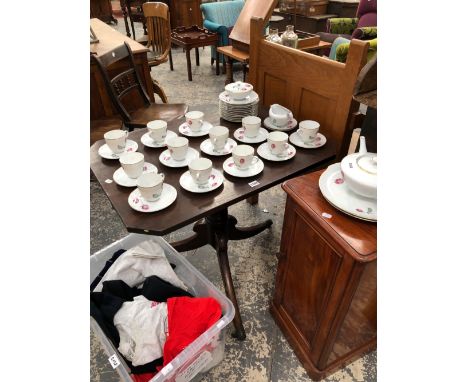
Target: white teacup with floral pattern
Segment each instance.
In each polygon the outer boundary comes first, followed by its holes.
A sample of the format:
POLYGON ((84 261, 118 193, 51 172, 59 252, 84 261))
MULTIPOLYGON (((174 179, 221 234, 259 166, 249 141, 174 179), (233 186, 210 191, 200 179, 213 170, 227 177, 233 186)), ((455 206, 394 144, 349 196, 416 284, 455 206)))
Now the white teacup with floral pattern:
POLYGON ((125 173, 128 177, 133 179, 137 178, 142 174, 144 165, 144 154, 137 152, 128 153, 123 155, 118 159, 125 173))
POLYGON ((207 183, 212 172, 212 161, 206 158, 197 158, 192 160, 189 164, 189 170, 191 175, 193 179, 196 184, 203 184, 207 183))
POLYGON ((121 153, 124 151, 128 135, 128 131, 122 130, 112 130, 105 133, 104 136, 106 143, 112 152, 118 154, 116 153, 121 153))
POLYGON ((253 164, 257 163, 260 159, 254 155, 255 151, 253 147, 248 145, 239 145, 233 148, 232 155, 235 164, 238 169, 242 170, 246 170, 253 164))
POLYGON ((172 158, 173 159, 177 161, 181 161, 185 159, 187 152, 188 148, 188 144, 189 142, 187 138, 178 136, 173 138, 172 138, 167 141, 167 145, 171 156, 172 158))
POLYGON ((204 113, 200 111, 191 111, 185 114, 186 122, 189 126, 190 129, 194 132, 199 132, 203 124, 204 113))
POLYGON ((242 119, 242 125, 245 131, 245 135, 250 138, 253 138, 257 137, 260 129, 261 124, 261 120, 259 117, 255 116, 248 116, 243 118, 242 119))
POLYGON ((287 148, 288 150, 289 144, 287 143, 288 139, 288 135, 283 132, 276 131, 269 133, 267 140, 268 142, 268 146, 272 154, 279 156, 284 156, 286 153, 287 148))
POLYGON ((158 143, 163 142, 166 137, 167 133, 167 122, 163 120, 155 120, 147 123, 147 128, 149 132, 149 136, 153 139, 154 142, 158 143))
POLYGON ((272 104, 269 110, 269 116, 273 124, 278 127, 284 127, 288 122, 293 120, 293 116, 292 112, 288 109, 278 104, 272 104))
POLYGON ((306 143, 311 143, 315 138, 319 130, 320 126, 321 125, 317 122, 312 120, 304 120, 299 123, 298 136, 306 143))
POLYGON ((212 144, 215 151, 222 151, 226 144, 229 136, 229 130, 227 127, 221 126, 213 126, 209 131, 209 136, 212 144))
POLYGON ((163 186, 163 182, 165 177, 164 174, 155 172, 149 172, 141 175, 137 180, 137 186, 140 192, 142 197, 147 201, 153 201, 157 200, 160 196, 162 192, 163 186))

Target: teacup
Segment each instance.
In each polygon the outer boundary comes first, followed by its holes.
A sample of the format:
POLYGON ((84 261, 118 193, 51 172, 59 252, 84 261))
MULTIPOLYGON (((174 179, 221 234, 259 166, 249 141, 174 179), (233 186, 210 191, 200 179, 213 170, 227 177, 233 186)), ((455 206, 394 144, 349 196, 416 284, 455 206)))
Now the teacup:
POLYGON ((215 151, 222 151, 226 144, 228 139, 229 133, 229 129, 223 126, 213 126, 209 131, 209 136, 212 144, 215 151))
POLYGON ((242 100, 249 96, 253 90, 253 86, 250 84, 239 81, 236 82, 232 83, 231 83, 225 86, 225 90, 233 100, 242 100))
POLYGON ((245 131, 245 135, 248 137, 253 138, 257 137, 260 129, 261 124, 261 120, 259 117, 253 116, 248 116, 243 118, 242 119, 242 125, 245 131))
POLYGON ((317 122, 312 120, 304 120, 299 123, 298 136, 306 143, 311 143, 315 138, 319 130, 320 126, 321 125, 317 122))
POLYGON ((233 150, 232 154, 234 162, 237 168, 241 170, 246 170, 253 164, 258 163, 259 158, 253 155, 255 151, 253 147, 248 145, 237 145, 233 150))
POLYGON ((157 200, 160 196, 162 192, 163 186, 163 182, 165 177, 164 174, 155 172, 149 172, 145 173, 138 177, 137 182, 137 186, 140 192, 142 197, 147 201, 153 201, 157 200))
POLYGON ((109 131, 104 134, 104 138, 108 146, 113 153, 121 153, 124 151, 128 134, 128 131, 122 130, 112 130, 110 131, 109 131))
POLYGON ((173 159, 177 161, 181 161, 185 159, 187 153, 188 147, 188 139, 184 137, 175 137, 168 140, 167 144, 170 154, 173 159))
POLYGON ((125 173, 128 177, 133 179, 137 178, 142 174, 144 165, 144 154, 137 152, 125 154, 118 159, 125 173))
POLYGON ((272 104, 269 110, 269 116, 273 124, 279 127, 281 127, 285 126, 288 122, 293 120, 293 116, 292 112, 288 109, 278 104, 272 104))
POLYGON ((153 139, 154 142, 163 142, 166 137, 167 133, 167 122, 162 120, 155 120, 147 123, 147 128, 149 132, 149 136, 153 139))
POLYGON ((185 114, 186 121, 190 128, 193 132, 199 132, 203 124, 203 121, 204 113, 200 111, 191 111, 185 114))
POLYGON ((189 170, 192 177, 195 183, 199 184, 203 184, 207 182, 212 172, 212 161, 206 158, 196 158, 189 163, 189 170))
POLYGON ((288 140, 288 136, 287 134, 283 132, 276 131, 274 132, 269 133, 268 138, 268 146, 272 154, 279 156, 281 156, 285 155, 285 151, 288 149, 289 145, 287 142, 288 140))

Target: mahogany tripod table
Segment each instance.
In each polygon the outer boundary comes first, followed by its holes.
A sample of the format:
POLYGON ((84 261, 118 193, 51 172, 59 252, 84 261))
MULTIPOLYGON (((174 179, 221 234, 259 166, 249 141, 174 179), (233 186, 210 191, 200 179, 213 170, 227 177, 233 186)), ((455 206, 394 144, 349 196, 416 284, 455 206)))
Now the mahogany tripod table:
MULTIPOLYGON (((189 27, 179 27, 174 29, 171 33, 171 43, 177 45, 185 49, 186 55, 188 77, 188 81, 192 81, 190 50, 195 47, 196 57, 196 65, 200 66, 199 57, 199 47, 209 46, 213 45, 216 49, 218 38, 217 34, 210 32, 206 29, 195 26, 189 27)), ((219 55, 216 50, 216 75, 219 75, 219 55)))
MULTIPOLYGON (((133 210, 128 203, 128 196, 134 189, 120 186, 112 182, 113 174, 120 166, 119 161, 100 158, 98 151, 99 147, 104 144, 104 140, 99 140, 91 146, 90 153, 91 169, 128 231, 147 234, 164 235, 195 222, 194 230, 195 234, 187 239, 171 244, 177 251, 186 251, 209 244, 216 250, 220 269, 226 293, 235 307, 234 330, 233 336, 239 339, 245 339, 245 333, 240 314, 232 279, 228 257, 228 240, 240 240, 254 236, 272 225, 272 221, 268 220, 253 227, 243 228, 238 227, 236 218, 228 214, 228 207, 300 174, 320 167, 335 156, 335 144, 331 141, 321 148, 312 150, 297 148, 297 155, 290 160, 282 162, 271 162, 264 160, 264 169, 259 175, 248 178, 237 178, 224 173, 224 184, 212 192, 200 194, 189 193, 179 185, 179 178, 188 168, 169 168, 159 162, 159 156, 165 148, 152 148, 144 146, 140 139, 147 129, 139 129, 130 133, 128 138, 138 143, 138 151, 144 154, 145 161, 157 165, 159 172, 165 173, 165 182, 175 187, 177 191, 177 200, 164 210, 152 213, 144 213, 133 210), (255 185, 248 184, 257 181, 255 185)), ((213 104, 212 108, 202 107, 196 108, 205 112, 205 119, 215 125, 223 125, 229 128, 231 137, 236 129, 240 127, 241 123, 233 123, 220 119, 217 115, 217 106, 213 104)), ((223 171, 223 162, 230 156, 210 157, 202 153, 200 155, 212 159, 213 168, 223 171)), ((207 136, 197 138, 189 137, 189 146, 199 150, 200 144, 207 136)), ((184 119, 180 119, 168 123, 168 129, 179 134, 178 128, 184 119)), ((260 117, 268 116, 268 109, 260 107, 260 117)), ((255 148, 260 144, 252 144, 255 148)))

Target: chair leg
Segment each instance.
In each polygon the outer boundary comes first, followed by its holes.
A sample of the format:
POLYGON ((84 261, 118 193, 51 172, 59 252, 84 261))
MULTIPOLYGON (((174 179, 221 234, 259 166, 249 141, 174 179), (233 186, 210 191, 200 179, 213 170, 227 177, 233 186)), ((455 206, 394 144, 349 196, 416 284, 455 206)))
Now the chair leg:
POLYGON ((152 79, 153 92, 158 95, 161 99, 163 103, 168 103, 168 100, 166 95, 163 89, 156 79, 152 79))
POLYGON ((136 37, 135 32, 134 23, 131 17, 130 18, 130 22, 133 35, 133 38, 135 41, 136 37))
POLYGON ((174 70, 173 65, 173 61, 171 49, 169 49, 169 56, 170 70, 172 71, 174 70))
POLYGON ((211 59, 211 67, 215 61, 215 60, 212 56, 211 59))

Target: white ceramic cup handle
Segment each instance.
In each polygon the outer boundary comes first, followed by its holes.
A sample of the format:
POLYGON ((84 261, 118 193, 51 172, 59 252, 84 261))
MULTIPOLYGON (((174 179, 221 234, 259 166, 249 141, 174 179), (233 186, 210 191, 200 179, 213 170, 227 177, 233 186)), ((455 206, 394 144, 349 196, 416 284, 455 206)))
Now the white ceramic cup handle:
POLYGON ((162 178, 163 182, 165 178, 165 174, 163 173, 161 173, 162 178))
POLYGON ((129 132, 130 131, 125 131, 125 138, 128 138, 129 132))
POLYGON ((289 144, 288 143, 284 143, 284 150, 287 150, 289 148, 289 144))
POLYGON ((252 164, 256 164, 259 160, 260 159, 256 156, 254 156, 252 160, 252 164))
POLYGON ((293 119, 293 115, 292 112, 288 112, 288 120, 292 120, 293 119))

